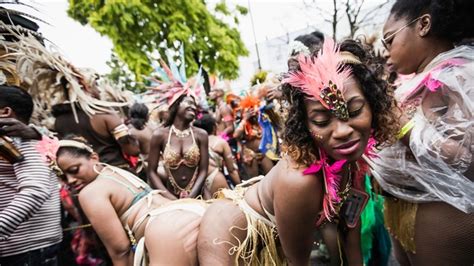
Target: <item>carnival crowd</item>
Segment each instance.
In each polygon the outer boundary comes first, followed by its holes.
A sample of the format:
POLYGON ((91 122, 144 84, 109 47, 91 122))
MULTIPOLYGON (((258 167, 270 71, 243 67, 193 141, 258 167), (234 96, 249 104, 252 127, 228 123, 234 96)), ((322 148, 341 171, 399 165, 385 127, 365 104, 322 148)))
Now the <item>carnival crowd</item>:
POLYGON ((471 14, 473 5, 469 0, 396 0, 383 27, 382 48, 367 38, 336 41, 318 31, 299 36, 290 45, 286 73, 269 74, 242 92, 234 92, 229 83, 201 70, 188 78, 183 64, 177 64, 167 49, 167 60, 161 60, 147 79, 147 92, 133 94, 118 88, 92 71, 78 68, 47 46, 34 20, 5 8, 0 9, 0 84, 0 265, 309 265, 390 265, 394 257, 399 265, 474 265, 474 167, 472 154, 474 147, 474 22, 471 14))

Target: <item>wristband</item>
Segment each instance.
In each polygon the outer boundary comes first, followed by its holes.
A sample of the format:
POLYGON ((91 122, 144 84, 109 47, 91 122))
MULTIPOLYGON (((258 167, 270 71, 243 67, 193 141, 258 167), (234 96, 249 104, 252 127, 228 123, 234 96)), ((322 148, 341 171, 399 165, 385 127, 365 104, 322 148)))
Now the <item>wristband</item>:
POLYGON ((398 133, 397 135, 397 139, 401 139, 413 128, 415 124, 414 119, 411 119, 410 121, 406 123, 398 133))

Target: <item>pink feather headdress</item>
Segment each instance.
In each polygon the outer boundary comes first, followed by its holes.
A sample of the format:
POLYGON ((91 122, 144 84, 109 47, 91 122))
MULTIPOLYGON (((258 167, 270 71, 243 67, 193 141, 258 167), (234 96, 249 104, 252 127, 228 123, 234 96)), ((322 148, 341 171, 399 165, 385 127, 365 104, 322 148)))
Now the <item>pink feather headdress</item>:
POLYGON ((347 108, 347 104, 342 93, 344 88, 343 83, 348 79, 351 74, 350 68, 342 68, 346 58, 340 53, 337 45, 332 38, 326 38, 322 48, 319 52, 317 57, 312 58, 301 54, 298 59, 301 70, 289 73, 287 77, 282 81, 298 88, 307 95, 320 101, 323 106, 333 112, 335 116, 342 120, 348 120, 349 117, 347 108))
POLYGON ((163 60, 159 58, 159 65, 154 65, 154 71, 151 77, 147 78, 151 81, 151 91, 147 92, 148 95, 155 95, 157 105, 166 103, 170 107, 175 101, 183 95, 192 96, 198 104, 203 105, 205 100, 205 92, 202 85, 202 78, 201 74, 202 70, 200 69, 196 76, 187 80, 185 70, 184 48, 182 46, 179 52, 180 58, 180 66, 176 63, 170 50, 164 50, 167 57, 168 64, 163 60))
MULTIPOLYGON (((326 38, 322 48, 318 53, 317 57, 313 57, 302 55, 298 56, 300 71, 290 72, 282 82, 290 85, 296 87, 308 96, 317 100, 326 108, 330 110, 338 119, 345 121, 349 120, 349 115, 346 101, 343 96, 344 88, 344 82, 351 76, 351 70, 343 65, 348 63, 355 64, 362 64, 356 56, 349 52, 339 52, 339 48, 332 38, 326 38)), ((325 193, 323 200, 323 214, 318 222, 319 225, 324 219, 330 220, 338 211, 337 205, 341 203, 342 199, 338 194, 341 182, 341 172, 347 160, 339 160, 329 165, 327 155, 323 149, 319 148, 319 158, 302 173, 307 174, 315 174, 321 171, 324 179, 325 193)), ((365 153, 369 154, 374 144, 374 141, 370 141, 365 153)), ((360 177, 356 177, 355 184, 360 183, 360 177)), ((359 174, 356 176, 364 176, 359 174)))

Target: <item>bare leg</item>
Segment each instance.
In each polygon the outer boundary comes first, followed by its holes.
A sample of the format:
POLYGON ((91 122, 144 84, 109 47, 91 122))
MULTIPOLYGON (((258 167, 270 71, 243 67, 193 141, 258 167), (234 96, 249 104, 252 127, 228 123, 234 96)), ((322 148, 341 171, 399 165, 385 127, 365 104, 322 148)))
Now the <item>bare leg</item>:
POLYGON ((221 172, 218 172, 213 181, 211 189, 211 195, 214 195, 219 189, 228 188, 229 188, 225 177, 221 172))
POLYGON ((327 223, 319 229, 321 233, 322 237, 327 248, 329 253, 331 265, 341 265, 340 258, 339 249, 337 240, 337 236, 338 232, 337 229, 337 225, 333 223, 327 223))
POLYGON ((200 265, 235 265, 235 256, 232 251, 232 247, 237 246, 239 242, 236 237, 241 241, 245 238, 246 230, 241 230, 233 228, 231 232, 232 225, 241 228, 246 228, 247 224, 245 216, 241 211, 238 206, 229 200, 220 200, 213 203, 207 210, 202 220, 198 240, 198 253, 200 265))
POLYGON ((445 265, 474 265, 474 214, 467 214, 445 203, 437 202, 435 203, 429 203, 419 204, 416 218, 415 231, 416 254, 409 253, 409 257, 412 265, 428 266, 445 265))
POLYGON ((394 255, 400 266, 410 266, 411 264, 406 251, 404 250, 399 241, 392 236, 391 237, 392 247, 394 255))

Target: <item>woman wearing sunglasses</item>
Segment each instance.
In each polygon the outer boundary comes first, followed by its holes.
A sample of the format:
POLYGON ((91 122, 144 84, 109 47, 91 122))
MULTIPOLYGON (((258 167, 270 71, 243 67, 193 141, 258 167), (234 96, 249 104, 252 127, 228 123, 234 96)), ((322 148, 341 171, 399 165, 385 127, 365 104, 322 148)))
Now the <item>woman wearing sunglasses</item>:
POLYGON ((375 177, 383 189, 389 194, 385 203, 385 219, 386 225, 392 236, 396 256, 401 265, 473 265, 474 261, 474 167, 472 157, 474 146, 474 47, 462 41, 473 36, 473 18, 471 13, 473 2, 466 0, 419 0, 398 0, 393 6, 389 17, 385 24, 383 42, 387 50, 387 63, 390 69, 402 75, 415 74, 412 78, 403 81, 395 93, 402 111, 400 123, 401 129, 398 135, 399 142, 381 151, 378 159, 374 159, 375 177))

